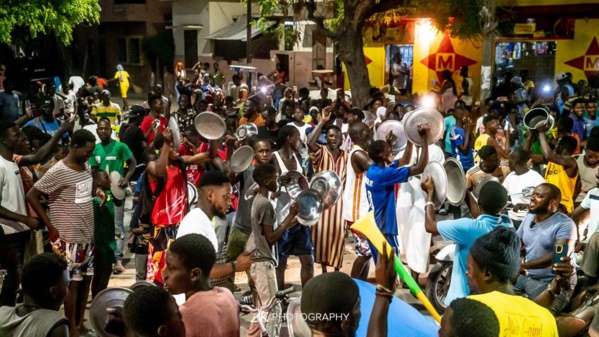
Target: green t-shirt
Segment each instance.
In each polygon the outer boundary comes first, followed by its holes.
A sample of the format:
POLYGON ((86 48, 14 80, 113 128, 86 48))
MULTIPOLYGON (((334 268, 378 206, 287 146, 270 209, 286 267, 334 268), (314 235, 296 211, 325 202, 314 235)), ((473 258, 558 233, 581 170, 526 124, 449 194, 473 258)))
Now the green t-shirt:
POLYGON ((111 190, 105 190, 107 200, 105 204, 100 207, 102 200, 97 197, 93 197, 94 215, 94 238, 95 252, 96 256, 102 255, 102 260, 108 262, 114 262, 114 252, 116 249, 114 213, 114 199, 110 191, 111 190))
POLYGON ((127 145, 118 141, 113 140, 109 144, 105 145, 101 143, 96 144, 95 148, 92 155, 89 159, 89 165, 105 171, 107 166, 110 172, 117 171, 124 178, 124 165, 126 161, 130 159, 133 155, 127 145))

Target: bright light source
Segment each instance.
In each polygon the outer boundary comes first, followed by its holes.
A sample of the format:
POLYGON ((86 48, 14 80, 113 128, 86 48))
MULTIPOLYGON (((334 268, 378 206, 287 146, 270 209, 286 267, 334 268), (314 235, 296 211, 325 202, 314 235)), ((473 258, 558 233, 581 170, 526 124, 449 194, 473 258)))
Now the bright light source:
POLYGON ((428 19, 420 19, 417 25, 417 37, 420 42, 426 43, 430 43, 434 38, 437 32, 436 28, 432 26, 431 21, 428 19))
POLYGON ((261 87, 260 90, 263 94, 266 94, 267 92, 267 88, 265 87, 261 87))
POLYGON ((550 92, 551 88, 551 86, 549 85, 544 85, 543 88, 543 92, 548 93, 550 92))
POLYGON ((430 95, 424 95, 421 100, 419 104, 423 107, 430 108, 435 108, 436 106, 436 101, 434 97, 430 95))

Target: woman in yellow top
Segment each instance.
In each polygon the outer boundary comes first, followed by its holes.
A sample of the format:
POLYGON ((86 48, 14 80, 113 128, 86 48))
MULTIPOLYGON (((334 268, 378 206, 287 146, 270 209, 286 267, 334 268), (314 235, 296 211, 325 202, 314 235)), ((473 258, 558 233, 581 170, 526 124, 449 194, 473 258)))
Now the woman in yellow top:
POLYGON ((112 79, 108 80, 111 81, 118 80, 118 84, 120 88, 121 96, 123 100, 123 111, 129 110, 127 99, 127 94, 131 81, 132 83, 130 76, 128 72, 124 70, 123 66, 119 64, 117 67, 117 71, 112 79))
MULTIPOLYGON (((538 133, 544 159, 548 164, 545 175, 545 182, 550 183, 558 187, 561 192, 561 200, 560 204, 564 206, 566 213, 572 212, 574 208, 574 199, 580 190, 581 184, 579 177, 578 165, 572 155, 577 146, 577 142, 575 138, 571 136, 565 136, 560 139, 554 151, 552 151, 547 141, 545 133, 547 130, 547 125, 541 125, 536 130, 538 133)), ((530 142, 526 142, 528 147, 530 142)))

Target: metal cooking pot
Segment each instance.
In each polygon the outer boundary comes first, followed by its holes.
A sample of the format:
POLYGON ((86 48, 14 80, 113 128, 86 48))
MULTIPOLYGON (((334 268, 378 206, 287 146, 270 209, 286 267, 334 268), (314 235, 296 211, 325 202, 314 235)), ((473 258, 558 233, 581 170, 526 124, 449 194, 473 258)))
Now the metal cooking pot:
POLYGON ((89 314, 91 323, 97 335, 103 337, 118 337, 105 331, 106 319, 108 315, 106 309, 111 308, 117 308, 122 310, 125 301, 128 296, 134 292, 131 289, 118 287, 112 287, 103 290, 99 293, 94 298, 91 304, 89 314))
POLYGON ((196 129, 201 136, 208 140, 216 140, 221 138, 225 134, 226 130, 226 124, 224 120, 218 115, 212 112, 205 111, 196 116, 194 123, 196 129))
POLYGON ((312 226, 316 224, 319 220, 322 214, 324 208, 324 204, 320 193, 313 189, 306 189, 297 196, 296 201, 299 205, 299 212, 297 216, 298 223, 308 226, 312 226))
POLYGON ((547 110, 543 108, 533 108, 524 116, 523 123, 528 129, 535 129, 540 126, 544 124, 548 126, 549 131, 554 125, 554 120, 547 110))
POLYGON ((443 166, 445 170, 447 178, 447 200, 451 205, 455 206, 459 206, 465 198, 466 188, 466 180, 464 172, 462 166, 459 161, 454 158, 450 157, 444 162, 443 166))
POLYGON ((315 190, 320 193, 324 204, 324 209, 328 209, 335 205, 341 197, 342 189, 342 184, 340 179, 336 172, 329 170, 320 172, 314 175, 310 183, 310 188, 315 190))
POLYGON ((177 149, 180 147, 181 143, 181 134, 178 123, 174 116, 171 116, 169 120, 168 126, 171 130, 173 135, 173 146, 177 149))
POLYGON ((246 170, 251 164, 253 160, 254 154, 252 147, 248 146, 242 146, 235 151, 231 156, 230 161, 230 167, 232 171, 236 173, 240 173, 246 170))
POLYGON ((283 176, 285 177, 289 177, 289 182, 285 184, 280 185, 285 187, 291 199, 297 199, 300 193, 309 188, 308 180, 300 173, 296 171, 290 171, 283 176))
POLYGON ((426 167, 422 175, 422 181, 429 177, 433 179, 435 191, 434 192, 434 200, 435 208, 438 209, 442 206, 447 196, 448 184, 447 179, 447 175, 445 171, 444 166, 438 162, 432 161, 426 167))
POLYGON ((403 122, 406 136, 409 141, 418 146, 422 146, 421 138, 418 132, 418 125, 425 124, 430 127, 430 132, 428 141, 428 145, 436 143, 440 139, 442 138, 444 131, 444 119, 442 114, 437 110, 433 108, 422 108, 408 112, 404 117, 403 122))
POLYGON ((374 135, 374 140, 386 140, 387 135, 392 131, 397 138, 397 140, 393 143, 392 148, 394 155, 397 155, 400 151, 404 150, 407 144, 407 139, 403 124, 399 121, 393 120, 389 120, 380 124, 376 131, 374 135))
POLYGON ((240 125, 237 129, 235 133, 236 138, 241 141, 254 135, 258 135, 258 129, 256 125, 252 123, 248 123, 246 124, 240 125))

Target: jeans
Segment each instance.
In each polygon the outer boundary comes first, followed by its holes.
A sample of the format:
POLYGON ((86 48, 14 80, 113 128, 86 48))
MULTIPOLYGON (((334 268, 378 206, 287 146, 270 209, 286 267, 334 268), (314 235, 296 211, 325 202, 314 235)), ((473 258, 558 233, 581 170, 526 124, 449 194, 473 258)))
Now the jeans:
POLYGON ((124 245, 125 234, 124 221, 124 202, 120 207, 115 204, 114 210, 115 214, 115 233, 116 241, 117 245, 115 253, 115 259, 118 261, 122 261, 123 257, 124 245))
MULTIPOLYGON (((517 280, 516 284, 514 286, 514 292, 518 295, 524 295, 532 301, 547 289, 548 283, 531 278, 530 276, 520 275, 517 280)), ((556 296, 554 301, 551 306, 548 308, 553 315, 559 314, 566 306, 569 302, 573 292, 572 290, 561 289, 560 294, 556 296)))

